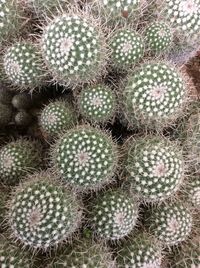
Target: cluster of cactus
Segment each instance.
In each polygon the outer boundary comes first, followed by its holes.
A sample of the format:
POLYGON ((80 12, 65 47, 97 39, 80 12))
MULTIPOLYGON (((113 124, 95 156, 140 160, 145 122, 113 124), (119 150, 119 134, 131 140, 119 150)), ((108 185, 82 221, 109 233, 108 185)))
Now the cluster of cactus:
POLYGON ((170 268, 199 268, 199 210, 200 206, 199 151, 200 126, 198 101, 190 104, 192 84, 184 69, 179 64, 186 61, 199 45, 200 37, 200 0, 152 0, 89 0, 85 1, 51 0, 0 0, 0 119, 0 233, 0 268, 37 268, 41 267, 56 268, 66 267, 73 268, 162 268, 166 265, 170 268))

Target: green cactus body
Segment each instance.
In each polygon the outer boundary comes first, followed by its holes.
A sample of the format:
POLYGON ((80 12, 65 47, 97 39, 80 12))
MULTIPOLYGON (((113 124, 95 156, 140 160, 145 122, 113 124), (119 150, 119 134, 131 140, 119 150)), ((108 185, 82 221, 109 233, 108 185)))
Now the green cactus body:
POLYGON ((192 216, 188 209, 183 205, 179 203, 169 203, 167 204, 163 203, 157 207, 153 208, 149 211, 150 215, 148 219, 147 218, 147 223, 150 227, 150 232, 161 242, 165 245, 171 246, 179 243, 186 240, 191 231, 192 225, 192 216))
POLYGON ((183 79, 177 71, 166 63, 148 63, 143 65, 129 77, 123 92, 123 103, 125 116, 128 122, 130 127, 142 126, 148 128, 155 128, 160 129, 170 124, 179 116, 183 109, 183 105, 186 101, 186 87, 183 79))
POLYGON ((124 241, 122 245, 118 247, 117 258, 116 258, 118 266, 116 267, 120 268, 124 268, 128 267, 133 268, 140 268, 144 267, 155 268, 161 268, 162 259, 161 246, 152 238, 148 235, 144 233, 140 233, 133 237, 131 237, 124 241))
POLYGON ((47 106, 45 106, 41 113, 40 118, 40 124, 41 128, 47 135, 51 137, 56 136, 64 131, 69 129, 73 127, 76 123, 78 119, 74 109, 71 104, 65 101, 57 101, 49 103, 47 106))
POLYGON ((41 86, 45 79, 45 73, 44 64, 41 57, 40 53, 36 46, 29 42, 19 42, 10 47, 6 52, 4 56, 4 69, 8 79, 15 85, 21 87, 27 87, 32 88, 41 86))
POLYGON ((190 182, 189 182, 186 191, 187 189, 187 199, 192 203, 193 207, 200 210, 200 177, 195 177, 197 178, 192 178, 190 182))
POLYGON ((103 73, 106 62, 106 42, 101 30, 98 26, 95 26, 96 22, 87 17, 87 15, 83 16, 79 15, 70 15, 66 14, 56 18, 50 23, 44 31, 42 39, 42 45, 44 57, 49 68, 55 76, 56 79, 63 83, 74 85, 80 84, 94 80, 103 73))
POLYGON ((116 170, 118 157, 116 145, 108 135, 100 130, 91 127, 85 126, 80 126, 80 127, 72 129, 67 132, 60 139, 57 143, 55 147, 55 152, 53 149, 53 161, 56 166, 56 170, 58 170, 62 177, 65 182, 70 184, 78 189, 85 190, 96 189, 101 188, 105 184, 109 184, 112 180, 116 170))
POLYGON ((125 193, 120 190, 110 190, 106 192, 97 196, 96 200, 93 200, 90 211, 90 215, 91 223, 95 233, 100 237, 107 240, 117 240, 122 238, 129 234, 132 230, 136 224, 138 216, 138 206, 136 202, 125 193))
POLYGON ((96 243, 89 240, 83 240, 82 238, 82 240, 74 242, 71 248, 69 246, 64 249, 62 253, 58 253, 51 263, 49 267, 52 268, 60 268, 64 267, 73 268, 77 268, 81 267, 88 268, 114 268, 114 262, 106 246, 99 243, 96 243))
POLYGON ((0 11, 1 9, 0 18, 0 43, 3 41, 10 39, 10 37, 11 37, 19 33, 23 19, 22 20, 23 11, 19 4, 18 0, 0 0, 0 11))
POLYGON ((1 148, 0 151, 0 174, 1 182, 2 182, 6 184, 15 184, 24 177, 27 173, 31 173, 35 169, 41 164, 41 151, 40 144, 34 141, 22 139, 18 139, 18 140, 8 143, 1 148))
POLYGON ((127 67, 130 67, 135 64, 140 60, 141 60, 144 54, 144 42, 140 35, 136 32, 128 29, 123 29, 116 31, 110 41, 111 57, 112 65, 119 69, 127 69, 127 67))
POLYGON ((9 124, 12 118, 12 107, 11 105, 7 105, 0 103, 0 126, 5 126, 9 124))
POLYGON ((13 244, 10 243, 7 239, 7 238, 2 235, 0 237, 0 267, 3 268, 30 268, 35 266, 33 266, 34 262, 34 259, 27 251, 23 250, 17 246, 13 244))
POLYGON ((128 151, 127 152, 127 157, 125 167, 125 171, 131 186, 131 190, 136 194, 142 199, 146 201, 158 201, 169 197, 173 195, 179 188, 183 179, 184 175, 184 163, 183 156, 181 150, 177 147, 176 143, 170 141, 165 138, 157 136, 158 137, 149 136, 151 137, 142 137, 138 139, 128 141, 127 144, 128 151))
POLYGON ((17 187, 10 201, 8 217, 9 221, 9 226, 15 238, 19 240, 22 244, 30 246, 30 248, 42 249, 46 249, 52 246, 54 246, 68 238, 79 226, 82 212, 80 205, 73 193, 61 186, 56 182, 46 173, 35 174, 21 185, 17 187))
POLYGON ((114 93, 107 86, 98 84, 100 85, 92 86, 90 86, 82 90, 79 96, 78 105, 81 115, 90 121, 96 123, 104 123, 111 119, 113 117, 116 110, 116 98, 114 93))
POLYGON ((172 43, 173 37, 173 36, 172 32, 170 28, 166 23, 160 22, 155 22, 148 26, 145 32, 145 37, 149 50, 156 53, 162 53, 169 49, 172 43))

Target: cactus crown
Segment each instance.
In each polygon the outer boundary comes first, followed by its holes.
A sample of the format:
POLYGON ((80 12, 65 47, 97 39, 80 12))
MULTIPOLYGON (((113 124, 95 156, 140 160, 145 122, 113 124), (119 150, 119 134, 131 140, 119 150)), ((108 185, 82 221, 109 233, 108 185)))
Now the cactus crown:
POLYGON ((164 138, 157 136, 151 136, 149 137, 141 138, 134 140, 132 139, 127 142, 128 152, 127 151, 126 170, 128 179, 131 184, 131 188, 138 196, 147 201, 157 201, 161 199, 169 197, 177 191, 182 181, 184 174, 184 163, 183 156, 180 149, 177 147, 176 149, 176 144, 164 138))
POLYGON ((90 216, 93 228, 96 234, 100 237, 105 239, 116 240, 120 239, 129 234, 135 225, 138 217, 138 207, 135 201, 126 194, 120 190, 110 190, 98 196, 95 201, 94 199, 91 205, 90 216))
POLYGON ((17 187, 10 201, 8 219, 10 228, 14 237, 24 244, 28 245, 32 248, 37 248, 46 249, 52 246, 54 246, 66 239, 74 232, 80 223, 81 211, 80 205, 74 194, 59 185, 59 184, 49 177, 48 173, 42 173, 40 174, 35 174, 21 185, 17 187))
POLYGON ((56 145, 56 152, 53 151, 54 164, 56 164, 56 168, 59 172, 63 178, 64 182, 69 183, 77 188, 85 190, 101 188, 105 184, 111 182, 116 169, 118 158, 116 146, 110 137, 102 131, 91 127, 84 126, 80 126, 80 127, 72 129, 67 132, 59 140, 56 145))

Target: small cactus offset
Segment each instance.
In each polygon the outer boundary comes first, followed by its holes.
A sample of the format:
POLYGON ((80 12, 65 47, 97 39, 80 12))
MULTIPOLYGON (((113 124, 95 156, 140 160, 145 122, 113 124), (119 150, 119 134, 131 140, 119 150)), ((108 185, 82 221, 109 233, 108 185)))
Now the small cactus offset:
POLYGON ((130 188, 133 193, 143 200, 148 201, 152 201, 156 202, 174 195, 179 188, 181 184, 184 177, 184 161, 183 156, 181 150, 176 143, 169 140, 160 136, 149 136, 147 137, 141 137, 134 140, 132 137, 124 146, 127 152, 125 167, 125 171, 127 178, 130 183, 130 188))
POLYGON ((104 35, 98 22, 86 14, 78 12, 77 14, 64 14, 56 18, 48 24, 44 31, 42 38, 42 44, 43 54, 47 64, 55 79, 64 84, 69 84, 73 86, 95 80, 98 76, 102 75, 105 71, 107 53, 106 42, 104 35))
POLYGON ((41 249, 45 250, 52 246, 52 247, 60 243, 71 236, 75 230, 79 227, 82 213, 82 208, 74 193, 59 185, 47 172, 31 175, 24 183, 17 187, 13 194, 9 203, 8 220, 8 224, 14 238, 19 241, 24 245, 28 245, 30 248, 41 249))
POLYGON ((124 88, 122 105, 124 109, 125 116, 131 128, 136 127, 135 126, 160 129, 173 123, 183 111, 185 102, 187 102, 187 92, 185 80, 177 71, 175 68, 166 63, 158 62, 160 63, 153 63, 149 62, 144 64, 130 76, 129 76, 124 88))
POLYGON ((80 126, 66 132, 56 143, 53 149, 52 154, 53 161, 55 168, 60 174, 64 182, 73 186, 80 190, 89 190, 93 189, 96 190, 113 181, 116 170, 118 159, 118 154, 116 144, 112 141, 111 137, 102 131, 98 129, 87 126, 80 126))
POLYGON ((128 195, 119 189, 117 190, 110 190, 97 196, 97 198, 92 201, 90 205, 90 211, 89 213, 90 223, 96 235, 103 239, 110 240, 118 240, 128 235, 132 231, 135 226, 137 222, 138 214, 138 205, 136 201, 128 195))
POLYGON ((119 69, 126 70, 132 66, 137 63, 143 58, 144 54, 144 41, 140 35, 140 34, 134 31, 127 28, 123 29, 121 29, 116 31, 113 35, 110 41, 111 59, 111 63, 115 68, 119 69))
POLYGON ((47 105, 46 105, 42 111, 39 119, 41 128, 47 136, 52 137, 57 136, 62 133, 62 132, 71 128, 77 123, 78 119, 74 109, 70 103, 66 101, 62 100, 57 100, 59 101, 51 102, 47 105))
POLYGON ((8 240, 6 236, 2 235, 0 235, 0 267, 3 268, 30 268, 34 267, 34 264, 35 258, 25 250, 22 249, 13 243, 13 244, 8 240))
POLYGON ((42 157, 41 148, 42 150, 40 143, 22 138, 15 141, 10 142, 1 147, 0 152, 0 182, 10 185, 16 184, 20 180, 28 173, 32 172, 41 165, 41 155, 42 157))
POLYGON ((185 190, 186 191, 186 195, 187 201, 191 202, 191 203, 195 209, 200 210, 200 178, 198 174, 196 177, 192 177, 190 181, 189 181, 187 186, 185 190))
POLYGON ((91 240, 81 238, 81 240, 77 240, 73 243, 71 247, 69 246, 65 247, 61 253, 56 254, 48 268, 60 268, 65 267, 72 268, 76 267, 76 268, 80 267, 89 268, 115 268, 114 262, 112 258, 111 254, 105 245, 101 243, 92 242, 91 240))
POLYGON ((41 54, 39 50, 35 45, 30 42, 18 42, 12 46, 8 48, 9 49, 5 52, 4 59, 4 64, 3 62, 5 72, 7 77, 12 83, 12 84, 21 88, 28 88, 32 89, 41 86, 45 81, 45 69, 41 54))
POLYGON ((94 86, 89 86, 82 90, 78 97, 78 107, 82 116, 88 120, 93 123, 105 123, 113 118, 117 108, 116 109, 117 103, 115 94, 108 86, 99 84, 94 86))
POLYGON ((147 220, 147 224, 151 233, 162 243, 166 246, 172 246, 177 244, 187 239, 191 232, 193 220, 192 216, 192 212, 184 205, 179 202, 168 203, 168 204, 164 203, 156 207, 150 208, 149 213, 149 217, 147 220))
POLYGON ((124 241, 122 245, 118 246, 117 251, 117 259, 116 257, 118 268, 132 267, 137 268, 145 267, 154 268, 161 268, 162 266, 162 248, 160 244, 153 238, 146 233, 138 233, 138 234, 131 237, 124 241))

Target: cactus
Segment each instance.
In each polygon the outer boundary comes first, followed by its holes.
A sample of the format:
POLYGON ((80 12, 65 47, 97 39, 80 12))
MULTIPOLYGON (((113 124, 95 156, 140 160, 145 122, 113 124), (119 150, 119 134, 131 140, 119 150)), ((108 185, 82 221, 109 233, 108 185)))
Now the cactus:
POLYGON ((192 216, 192 212, 184 205, 179 202, 171 202, 167 204, 165 203, 161 204, 157 207, 151 208, 149 212, 149 217, 147 220, 147 224, 151 233, 161 242, 164 244, 162 245, 171 246, 176 245, 182 241, 186 240, 191 231, 193 221, 192 216))
POLYGON ((39 142, 29 140, 22 138, 18 139, 18 140, 10 142, 4 145, 0 150, 0 176, 1 182, 5 183, 10 185, 18 183, 18 181, 22 179, 27 173, 31 173, 35 169, 41 164, 41 146, 39 142))
POLYGON ((7 77, 12 83, 12 84, 17 86, 21 88, 28 88, 32 89, 40 86, 44 83, 45 79, 45 69, 43 61, 40 54, 41 54, 39 50, 35 45, 30 42, 24 42, 20 42, 16 43, 7 49, 4 56, 4 64, 3 62, 5 72, 7 77))
POLYGON ((98 21, 90 17, 90 15, 84 13, 76 12, 78 14, 64 14, 59 16, 47 25, 42 37, 42 46, 44 57, 49 68, 56 80, 64 84, 69 84, 73 86, 94 80, 99 76, 101 76, 104 72, 107 54, 106 43, 105 39, 98 21))
POLYGON ((0 8, 1 12, 0 17, 0 43, 7 41, 12 37, 19 33, 22 26, 22 22, 24 21, 22 16, 24 15, 23 8, 19 5, 19 1, 17 0, 0 0, 0 8))
POLYGON ((101 238, 108 240, 117 240, 122 238, 128 235, 132 230, 136 224, 138 216, 138 206, 135 200, 130 197, 120 189, 118 190, 109 190, 106 192, 98 195, 96 199, 91 202, 89 212, 90 223, 95 233, 101 238))
POLYGON ((79 227, 82 213, 82 210, 79 202, 74 194, 60 185, 46 172, 41 172, 43 173, 34 174, 16 188, 9 203, 8 224, 14 238, 18 240, 23 244, 35 249, 46 249, 59 243, 60 243, 71 236, 75 230, 79 227))
POLYGON ((81 115, 85 118, 92 122, 97 123, 104 123, 113 118, 114 115, 116 110, 116 99, 115 94, 111 91, 109 87, 104 85, 99 84, 94 86, 89 86, 82 90, 78 97, 78 105, 81 115))
POLYGON ((190 201, 192 203, 193 207, 200 210, 200 178, 199 176, 195 176, 197 177, 191 178, 191 179, 188 183, 188 184, 185 190, 186 190, 186 193, 187 201, 190 201))
POLYGON ((147 44, 147 46, 151 52, 160 54, 166 52, 170 47, 172 45, 173 37, 172 31, 170 27, 164 22, 154 22, 150 26, 149 25, 145 31, 145 40, 147 44))
POLYGON ((87 239, 82 239, 80 240, 76 240, 71 246, 65 247, 63 251, 60 253, 56 254, 55 258, 51 261, 49 268, 60 268, 65 267, 72 268, 76 267, 93 268, 114 268, 114 262, 112 259, 112 257, 107 248, 104 244, 100 243, 92 242, 91 240, 87 239))
POLYGON ((43 131, 50 137, 56 136, 64 131, 69 129, 76 125, 77 119, 78 121, 77 116, 74 109, 71 104, 65 101, 60 101, 60 100, 52 102, 45 106, 41 113, 40 118, 40 124, 42 131, 43 131))
POLYGON ((144 54, 144 42, 140 35, 136 32, 127 28, 117 30, 113 35, 110 41, 111 57, 111 62, 112 64, 115 68, 125 70, 135 64, 143 58, 144 54))
POLYGON ((185 82, 182 76, 178 73, 176 69, 166 63, 150 63, 143 64, 143 65, 129 77, 125 85, 125 88, 123 92, 123 99, 122 103, 125 115, 130 127, 141 126, 149 128, 156 128, 159 130, 171 124, 180 116, 187 101, 187 94, 185 82))
POLYGON ((26 92, 21 92, 23 93, 19 93, 15 95, 12 99, 12 104, 14 107, 15 108, 19 110, 26 109, 24 110, 29 109, 30 109, 32 105, 32 99, 31 95, 26 92))
POLYGON ((13 244, 8 240, 6 236, 2 235, 0 237, 0 267, 3 268, 30 268, 34 267, 35 257, 33 258, 27 251, 23 250, 19 247, 17 245, 13 244))
POLYGON ((118 154, 117 149, 115 144, 109 136, 101 130, 87 126, 80 126, 66 132, 56 143, 56 144, 53 148, 52 157, 55 168, 60 174, 64 182, 69 184, 81 190, 89 190, 93 189, 95 190, 100 188, 104 185, 109 183, 113 181, 113 177, 115 173, 117 165, 118 159, 118 154))
POLYGON ((149 136, 147 137, 141 137, 135 140, 134 141, 132 137, 125 146, 127 153, 125 168, 126 175, 130 184, 131 191, 132 191, 136 194, 142 199, 146 201, 159 201, 174 195, 179 188, 182 182, 184 175, 184 161, 181 149, 177 145, 176 143, 169 140, 165 138, 158 136, 149 136))
POLYGON ((14 120, 15 118, 15 124, 18 126, 24 127, 29 126, 32 122, 32 116, 24 110, 22 110, 17 113, 16 114, 14 120))
POLYGON ((131 237, 124 241, 122 245, 118 246, 117 256, 116 261, 117 259, 118 268, 132 267, 137 268, 143 267, 156 268, 161 268, 162 258, 162 251, 161 247, 154 238, 150 237, 148 234, 144 233, 138 233, 138 234, 131 237))
POLYGON ((0 126, 5 126, 9 124, 12 118, 12 106, 10 105, 8 105, 0 103, 0 126))

